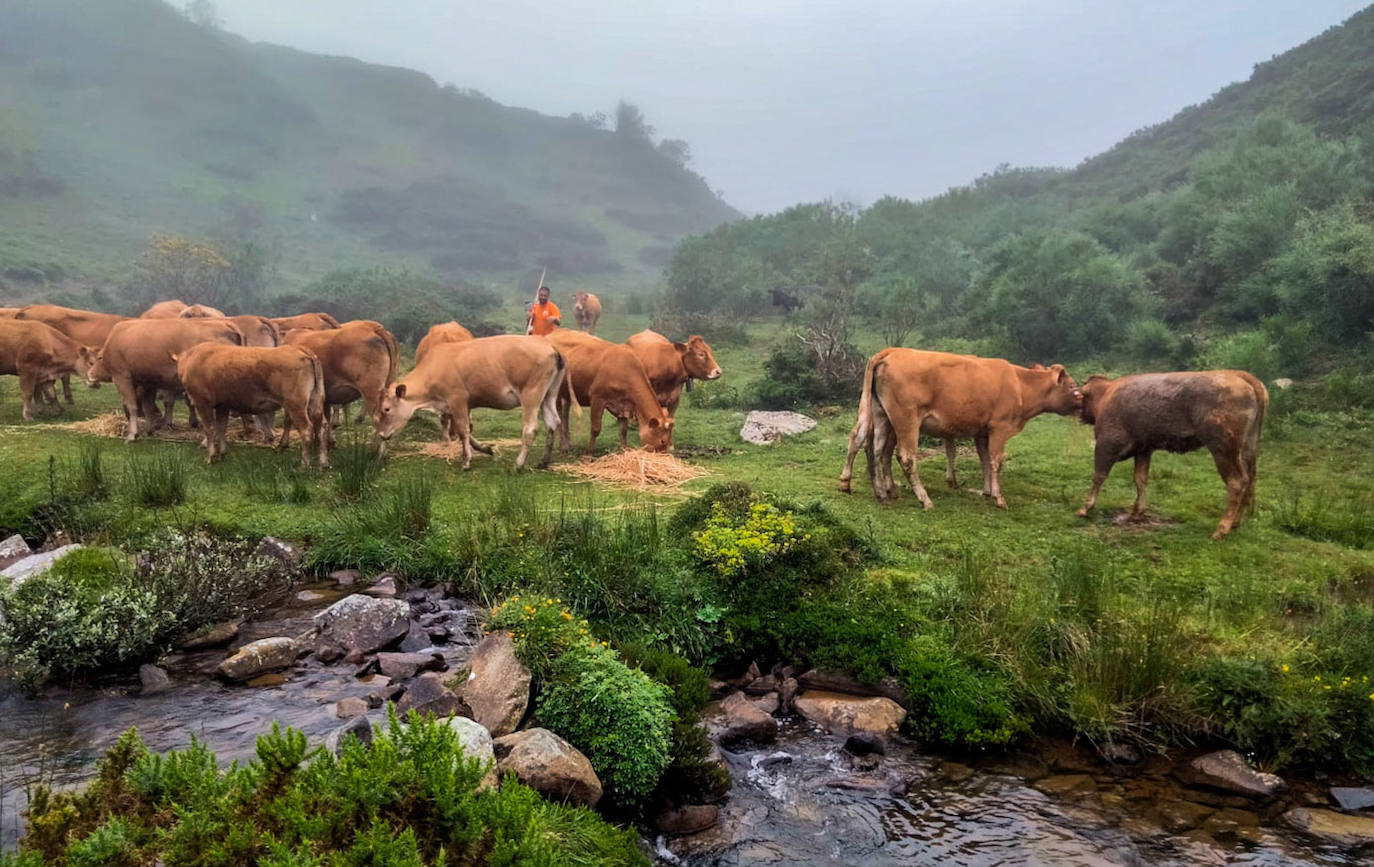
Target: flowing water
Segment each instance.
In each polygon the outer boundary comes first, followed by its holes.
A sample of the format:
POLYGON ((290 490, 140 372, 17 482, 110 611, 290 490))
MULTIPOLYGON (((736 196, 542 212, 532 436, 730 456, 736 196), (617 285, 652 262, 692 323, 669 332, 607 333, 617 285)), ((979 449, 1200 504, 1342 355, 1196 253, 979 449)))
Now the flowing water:
MULTIPOLYGON (((1246 828, 1223 843, 1201 834, 1169 835, 1148 818, 1151 794, 1119 797, 1109 783, 1060 797, 1047 796, 1016 777, 950 765, 898 743, 883 758, 856 759, 841 749, 841 742, 800 721, 784 723, 777 743, 758 750, 724 754, 736 782, 715 829, 690 837, 655 841, 662 861, 687 867, 764 864, 863 867, 936 864, 1153 865, 1350 865, 1364 863, 1356 855, 1319 847, 1275 828, 1246 828)), ((100 755, 133 726, 152 750, 185 747, 194 735, 226 762, 252 758, 256 736, 275 722, 301 730, 316 742, 340 725, 333 707, 343 696, 364 696, 386 683, 382 676, 355 678, 353 665, 301 662, 279 683, 255 686, 225 685, 206 675, 224 656, 223 649, 176 656, 167 663, 175 684, 164 693, 140 697, 136 682, 68 690, 50 689, 42 698, 30 699, 8 686, 0 686, 0 836, 8 849, 20 836, 26 787, 38 781, 62 789, 88 780, 100 755)), ((313 588, 324 597, 283 609, 264 621, 245 625, 239 643, 273 635, 297 635, 309 629, 311 615, 344 593, 333 588, 313 588)), ((442 648, 451 667, 462 665, 471 649, 468 635, 442 648)))

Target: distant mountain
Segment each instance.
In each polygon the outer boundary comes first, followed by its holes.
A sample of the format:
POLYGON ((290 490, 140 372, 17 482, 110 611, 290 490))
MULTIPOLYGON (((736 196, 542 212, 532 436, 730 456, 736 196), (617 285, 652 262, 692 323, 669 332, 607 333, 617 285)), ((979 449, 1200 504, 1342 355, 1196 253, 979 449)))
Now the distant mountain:
POLYGON ((0 298, 33 294, 43 281, 98 284, 128 278, 152 233, 169 233, 195 238, 251 238, 277 250, 279 289, 296 285, 336 268, 387 265, 451 279, 504 279, 548 266, 553 280, 589 285, 639 285, 656 280, 676 240, 738 216, 705 182, 646 138, 499 104, 479 94, 441 86, 421 73, 251 42, 195 24, 160 0, 6 0, 0 4, 0 281, 0 298))

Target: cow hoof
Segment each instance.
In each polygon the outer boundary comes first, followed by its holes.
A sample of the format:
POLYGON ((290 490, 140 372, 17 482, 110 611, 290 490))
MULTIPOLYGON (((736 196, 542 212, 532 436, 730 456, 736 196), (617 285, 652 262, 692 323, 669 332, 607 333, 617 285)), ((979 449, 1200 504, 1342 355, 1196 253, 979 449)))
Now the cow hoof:
POLYGON ((959 490, 959 485, 956 480, 947 480, 947 486, 952 490, 959 490))
POLYGON ((851 487, 850 482, 846 481, 842 481, 839 483, 838 490, 841 492, 846 494, 851 493, 851 487))
POLYGON ((1003 499, 1000 498, 996 500, 995 504, 997 508, 1005 510, 1009 508, 1007 502, 1003 499))
POLYGON ((1081 508, 1075 512, 1075 515, 1080 518, 1086 518, 1088 515, 1088 508, 1081 508))
POLYGON ((922 507, 923 511, 930 511, 934 509, 933 502, 927 500, 922 502, 922 507))

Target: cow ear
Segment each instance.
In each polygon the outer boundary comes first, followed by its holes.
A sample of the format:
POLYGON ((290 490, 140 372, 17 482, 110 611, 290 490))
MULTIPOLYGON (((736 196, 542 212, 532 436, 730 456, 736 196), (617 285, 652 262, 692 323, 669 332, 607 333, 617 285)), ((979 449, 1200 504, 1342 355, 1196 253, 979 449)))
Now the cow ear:
POLYGON ((658 428, 661 424, 661 421, 657 418, 650 418, 649 423, 649 427, 652 429, 658 428))
POLYGON ((394 394, 397 399, 402 399, 406 396, 407 389, 405 383, 397 383, 394 388, 394 394))
POLYGON ((1049 371, 1055 375, 1055 380, 1057 384, 1062 384, 1067 376, 1065 367, 1061 364, 1056 364, 1049 366, 1049 371))
POLYGON ((679 342, 674 342, 673 345, 676 351, 680 354, 682 354, 686 352, 688 348, 687 344, 679 342))

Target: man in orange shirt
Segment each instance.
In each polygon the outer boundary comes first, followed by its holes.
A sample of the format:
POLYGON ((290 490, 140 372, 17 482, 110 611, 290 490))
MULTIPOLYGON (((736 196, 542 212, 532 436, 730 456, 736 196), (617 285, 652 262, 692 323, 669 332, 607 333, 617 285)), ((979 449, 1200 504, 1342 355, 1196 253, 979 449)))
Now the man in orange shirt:
POLYGON ((550 291, 548 286, 541 286, 537 293, 538 302, 530 307, 527 333, 539 336, 546 336, 561 324, 561 313, 559 309, 550 299, 550 291))

